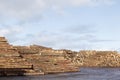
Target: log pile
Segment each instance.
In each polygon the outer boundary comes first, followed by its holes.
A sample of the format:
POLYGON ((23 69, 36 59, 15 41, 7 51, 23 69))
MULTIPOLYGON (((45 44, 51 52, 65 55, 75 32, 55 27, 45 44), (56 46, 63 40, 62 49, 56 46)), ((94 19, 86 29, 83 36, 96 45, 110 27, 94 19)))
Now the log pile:
POLYGON ((0 37, 0 76, 9 75, 23 75, 27 74, 25 75, 29 74, 27 75, 34 73, 33 74, 37 73, 33 70, 33 66, 31 63, 27 62, 27 60, 21 57, 21 56, 18 52, 18 50, 11 45, 9 45, 9 44, 5 38, 6 37, 0 37), (32 70, 34 71, 31 73, 30 72, 32 70))
POLYGON ((113 51, 93 51, 89 50, 87 51, 85 50, 78 52, 73 51, 69 50, 54 50, 54 49, 41 46, 36 45, 24 46, 13 46, 9 44, 5 38, 6 37, 0 37, 0 76, 5 75, 37 75, 53 73, 68 72, 70 72, 79 71, 79 67, 120 67, 120 54, 117 53, 119 52, 113 51))
POLYGON ((22 47, 18 46, 20 47, 16 46, 17 50, 19 51, 21 56, 27 60, 28 62, 33 64, 33 69, 36 71, 41 71, 41 70, 46 74, 53 73, 68 72, 79 71, 79 67, 76 67, 73 63, 72 64, 70 60, 66 60, 64 56, 64 52, 60 50, 61 51, 57 50, 54 50, 50 48, 45 48, 45 47, 41 49, 41 46, 33 46, 21 48, 22 47), (36 53, 33 54, 33 53, 26 51, 29 50, 36 52, 36 53))
POLYGON ((84 51, 81 51, 77 53, 76 52, 76 56, 75 54, 73 58, 69 57, 72 61, 73 60, 76 65, 82 67, 120 67, 120 54, 118 52, 114 51, 98 51, 92 50, 94 51, 88 50, 89 51, 82 50, 84 51))

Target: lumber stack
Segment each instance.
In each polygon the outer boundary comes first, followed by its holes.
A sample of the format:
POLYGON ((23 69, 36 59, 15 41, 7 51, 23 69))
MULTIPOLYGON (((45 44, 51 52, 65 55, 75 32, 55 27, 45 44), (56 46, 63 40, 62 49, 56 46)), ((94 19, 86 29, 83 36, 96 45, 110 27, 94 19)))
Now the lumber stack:
POLYGON ((9 75, 25 75, 36 74, 34 73, 39 74, 37 73, 33 70, 33 65, 31 63, 27 62, 27 60, 26 59, 21 57, 21 56, 18 52, 18 50, 11 45, 9 45, 9 44, 5 38, 6 37, 0 37, 0 76, 9 75))
POLYGON ((47 48, 40 46, 34 46, 36 45, 27 47, 23 46, 15 46, 20 53, 20 55, 28 61, 28 62, 33 64, 33 68, 35 71, 39 71, 40 73, 41 69, 45 74, 54 73, 69 72, 79 71, 79 68, 77 67, 72 63, 71 62, 70 60, 66 60, 65 58, 64 51, 59 50, 55 50, 48 48, 47 48))

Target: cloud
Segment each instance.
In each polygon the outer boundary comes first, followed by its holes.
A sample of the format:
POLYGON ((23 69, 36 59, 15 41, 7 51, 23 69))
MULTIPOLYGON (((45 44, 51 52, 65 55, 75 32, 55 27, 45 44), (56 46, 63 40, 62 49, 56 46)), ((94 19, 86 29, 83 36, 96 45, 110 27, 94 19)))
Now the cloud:
POLYGON ((57 49, 69 49, 76 50, 88 48, 89 43, 88 45, 87 43, 80 40, 79 41, 77 40, 78 41, 73 40, 77 38, 75 38, 69 37, 69 38, 64 35, 59 36, 55 35, 57 36, 47 35, 43 35, 43 37, 39 36, 37 36, 34 38, 36 39, 30 42, 32 44, 37 44, 46 46, 51 47, 57 49))
POLYGON ((12 43, 19 40, 20 39, 19 36, 21 34, 22 30, 22 28, 16 26, 14 27, 9 27, 11 26, 8 27, 0 28, 0 36, 4 36, 8 39, 10 43, 12 43))
POLYGON ((93 43, 97 42, 101 42, 104 41, 98 38, 94 35, 94 26, 88 25, 73 26, 69 27, 62 31, 60 31, 57 33, 46 31, 48 32, 40 31, 40 32, 35 34, 33 33, 26 33, 24 29, 25 26, 29 26, 27 25, 22 25, 21 27, 21 24, 25 24, 27 22, 30 24, 34 22, 40 21, 43 17, 46 11, 52 11, 56 13, 61 15, 65 14, 64 9, 70 7, 70 8, 72 7, 91 6, 98 6, 102 4, 108 5, 113 3, 116 0, 112 1, 114 0, 0 0, 0 35, 3 36, 7 37, 10 43, 15 44, 25 44, 23 45, 30 44, 37 44, 44 45, 49 47, 58 48, 76 49, 80 48, 85 49, 91 48, 93 47, 93 43), (20 24, 17 24, 18 23, 20 24))
POLYGON ((0 35, 2 36, 10 34, 14 34, 18 32, 20 32, 20 28, 12 27, 8 27, 10 28, 0 28, 0 35))
POLYGON ((22 27, 18 25, 14 25, 13 27, 5 25, 7 26, 3 28, 0 28, 0 35, 4 36, 8 39, 11 44, 16 45, 29 45, 36 44, 48 47, 51 47, 57 49, 65 49, 78 50, 76 51, 83 49, 88 49, 88 50, 100 48, 101 46, 99 45, 107 42, 113 42, 116 40, 102 39, 100 38, 95 35, 95 33, 97 30, 93 27, 86 25, 78 26, 70 27, 72 26, 63 29, 56 32, 55 32, 40 30, 38 34, 38 31, 37 33, 33 33, 29 32, 30 33, 25 33, 26 30, 22 27), (66 31, 62 31, 64 30, 65 30, 66 31))
POLYGON ((41 45, 54 48, 57 49, 70 49, 75 50, 86 49, 90 49, 94 46, 89 42, 88 42, 90 38, 91 40, 92 36, 94 39, 94 36, 90 34, 89 35, 85 35, 83 32, 81 35, 77 36, 74 36, 77 34, 73 34, 73 35, 62 32, 61 31, 57 32, 43 31, 42 31, 37 34, 29 34, 24 37, 23 41, 27 42, 26 43, 26 45, 35 44, 41 45), (63 33, 65 34, 60 34, 63 33))
POLYGON ((32 19, 36 20, 34 19, 40 20, 37 18, 41 18, 42 14, 44 14, 44 11, 48 10, 52 10, 58 12, 56 13, 64 14, 64 8, 67 7, 76 7, 85 6, 99 4, 113 3, 113 0, 0 0, 0 13, 1 21, 12 20, 21 21, 25 22, 24 21, 34 20, 32 19))
POLYGON ((84 34, 88 34, 92 33, 92 35, 95 31, 96 33, 95 26, 91 25, 73 25, 75 26, 71 26, 63 29, 62 31, 67 33, 76 34, 80 34, 78 35, 84 34))

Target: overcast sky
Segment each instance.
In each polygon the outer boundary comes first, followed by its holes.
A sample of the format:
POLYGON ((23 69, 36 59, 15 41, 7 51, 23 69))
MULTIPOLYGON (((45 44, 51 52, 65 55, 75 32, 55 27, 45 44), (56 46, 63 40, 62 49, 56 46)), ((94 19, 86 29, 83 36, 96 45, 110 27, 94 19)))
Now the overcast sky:
POLYGON ((115 50, 120 49, 120 0, 0 0, 0 36, 4 36, 9 40, 10 44, 15 45, 27 45, 36 44, 54 48, 57 49, 64 49, 62 48, 76 50, 87 49, 94 50, 92 49, 101 50, 115 50))

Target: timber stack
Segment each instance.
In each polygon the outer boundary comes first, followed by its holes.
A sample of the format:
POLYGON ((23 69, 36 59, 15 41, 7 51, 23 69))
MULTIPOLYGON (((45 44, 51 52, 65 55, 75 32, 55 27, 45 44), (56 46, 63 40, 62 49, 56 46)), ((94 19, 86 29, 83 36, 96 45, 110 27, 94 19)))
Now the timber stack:
POLYGON ((33 64, 30 63, 18 53, 18 50, 11 45, 9 45, 9 44, 5 38, 6 37, 0 37, 0 76, 4 76, 7 75, 5 76, 14 75, 31 75, 44 74, 42 73, 43 72, 39 73, 34 70, 33 69, 33 64))
POLYGON ((0 76, 22 75, 38 75, 58 73, 69 72, 74 72, 79 71, 79 68, 82 67, 120 67, 120 55, 118 52, 114 51, 105 51, 87 50, 82 50, 78 52, 69 50, 61 49, 63 50, 55 50, 51 48, 41 46, 37 45, 23 46, 13 46, 9 44, 5 37, 0 37, 0 76))
POLYGON ((103 51, 89 50, 82 50, 82 51, 74 53, 74 56, 72 51, 71 53, 73 54, 68 54, 67 52, 67 54, 70 60, 74 62, 74 64, 80 67, 113 67, 111 68, 116 67, 118 67, 116 68, 120 67, 120 54, 116 51, 103 51), (69 57, 72 56, 74 57, 69 57))
POLYGON ((14 46, 10 45, 6 39, 4 38, 6 37, 0 37, 0 76, 4 76, 19 75, 40 75, 52 73, 56 73, 67 72, 79 71, 79 67, 77 67, 72 63, 71 62, 71 61, 64 58, 64 52, 60 50, 54 50, 51 48, 49 48, 41 46, 36 45, 26 46, 14 46))
POLYGON ((19 52, 21 56, 27 60, 27 62, 32 63, 33 65, 34 70, 38 71, 41 70, 46 74, 55 73, 70 72, 72 72, 79 71, 79 67, 77 67, 72 63, 71 62, 71 61, 66 59, 64 56, 64 51, 58 50, 53 50, 52 48, 48 48, 36 45, 32 45, 28 47, 22 46, 15 46, 19 52))

